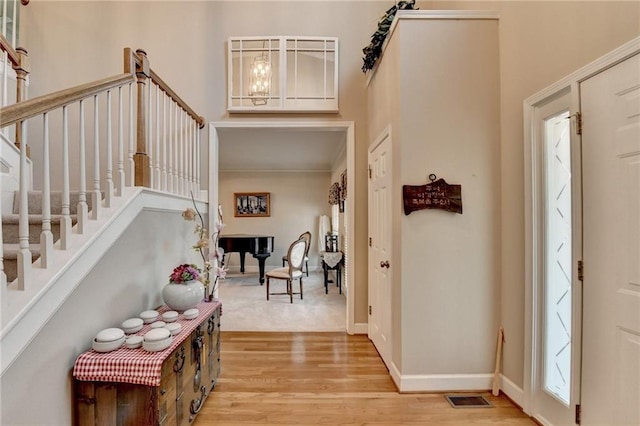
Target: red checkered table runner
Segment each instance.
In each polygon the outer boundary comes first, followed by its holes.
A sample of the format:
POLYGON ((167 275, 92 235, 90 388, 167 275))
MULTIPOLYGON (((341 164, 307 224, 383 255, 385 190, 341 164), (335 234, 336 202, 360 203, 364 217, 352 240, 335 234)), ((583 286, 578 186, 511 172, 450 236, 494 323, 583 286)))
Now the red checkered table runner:
MULTIPOLYGON (((141 348, 135 349, 129 349, 123 345, 120 349, 110 352, 102 353, 91 350, 82 353, 76 360, 73 371, 73 375, 77 380, 86 381, 119 382, 152 386, 159 386, 161 379, 161 369, 164 361, 202 322, 212 315, 216 308, 222 304, 218 301, 213 302, 203 302, 198 304, 199 316, 192 320, 186 320, 181 313, 177 321, 182 327, 180 332, 174 336, 171 346, 162 351, 154 352, 149 352, 141 348)), ((150 324, 145 324, 141 330, 134 334, 142 336, 151 329, 150 324)), ((164 306, 157 310, 161 313, 171 310, 168 307, 164 306)))

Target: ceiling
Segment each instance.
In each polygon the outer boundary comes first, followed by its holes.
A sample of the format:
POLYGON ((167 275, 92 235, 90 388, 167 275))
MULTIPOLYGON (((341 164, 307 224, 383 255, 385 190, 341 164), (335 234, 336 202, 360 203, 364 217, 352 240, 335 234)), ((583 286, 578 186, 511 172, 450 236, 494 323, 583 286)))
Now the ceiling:
POLYGON ((333 164, 342 153, 346 145, 346 134, 343 129, 338 130, 324 128, 320 129, 288 128, 251 128, 223 127, 217 129, 219 141, 219 171, 331 171, 333 164))

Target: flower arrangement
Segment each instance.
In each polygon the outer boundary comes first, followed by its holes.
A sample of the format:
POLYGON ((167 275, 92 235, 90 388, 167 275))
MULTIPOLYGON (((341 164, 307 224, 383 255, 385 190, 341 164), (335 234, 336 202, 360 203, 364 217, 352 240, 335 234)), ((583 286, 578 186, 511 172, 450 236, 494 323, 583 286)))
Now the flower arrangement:
POLYGON ((363 49, 363 54, 364 52, 362 71, 365 73, 373 68, 382 51, 382 46, 387 36, 396 13, 399 10, 414 10, 415 0, 400 0, 385 12, 378 22, 378 28, 376 32, 371 35, 371 43, 363 49))
MULTIPOLYGON (((188 208, 182 212, 182 217, 187 221, 197 221, 194 232, 198 237, 197 243, 192 248, 199 253, 203 262, 203 270, 201 270, 195 265, 181 265, 174 269, 170 279, 173 279, 174 274, 178 269, 186 266, 192 268, 188 271, 196 270, 196 274, 195 279, 199 280, 204 284, 206 292, 206 299, 211 301, 217 288, 218 280, 226 277, 226 269, 219 266, 221 263, 223 252, 218 246, 218 237, 224 226, 222 215, 221 206, 218 206, 218 220, 216 224, 216 232, 212 235, 213 243, 213 248, 210 258, 207 252, 209 248, 209 239, 207 235, 207 230, 204 226, 204 220, 197 208, 193 194, 191 194, 194 208, 188 208), (210 277, 212 269, 215 276, 212 286, 210 277), (216 265, 214 268, 210 259, 216 259, 216 265)), ((183 268, 180 272, 187 272, 187 268, 183 268)))
POLYGON ((199 279, 201 275, 201 271, 196 265, 192 264, 183 264, 174 268, 170 276, 170 283, 178 284, 182 284, 199 279))

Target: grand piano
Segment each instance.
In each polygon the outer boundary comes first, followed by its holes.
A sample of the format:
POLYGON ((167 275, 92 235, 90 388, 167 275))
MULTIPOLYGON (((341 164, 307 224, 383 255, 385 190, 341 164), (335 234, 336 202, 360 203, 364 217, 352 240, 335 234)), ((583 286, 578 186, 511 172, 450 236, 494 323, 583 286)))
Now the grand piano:
POLYGON ((264 282, 265 266, 265 261, 274 250, 274 237, 261 235, 232 234, 221 235, 218 241, 218 246, 222 248, 224 252, 222 263, 225 264, 225 258, 227 253, 238 252, 240 255, 240 269, 243 274, 245 270, 245 254, 249 253, 258 260, 259 266, 259 281, 261 286, 264 282))

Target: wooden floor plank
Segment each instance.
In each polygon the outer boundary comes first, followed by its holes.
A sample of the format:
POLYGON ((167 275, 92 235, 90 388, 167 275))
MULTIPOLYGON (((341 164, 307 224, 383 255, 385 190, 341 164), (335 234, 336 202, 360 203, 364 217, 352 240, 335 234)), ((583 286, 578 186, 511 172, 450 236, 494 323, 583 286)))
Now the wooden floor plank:
POLYGON ((387 370, 370 341, 364 335, 350 336, 344 333, 309 333, 221 332, 221 356, 222 372, 215 389, 209 396, 194 423, 195 426, 226 425, 408 425, 536 425, 522 411, 503 396, 495 397, 489 392, 481 392, 494 407, 453 409, 441 393, 398 393, 387 370))

